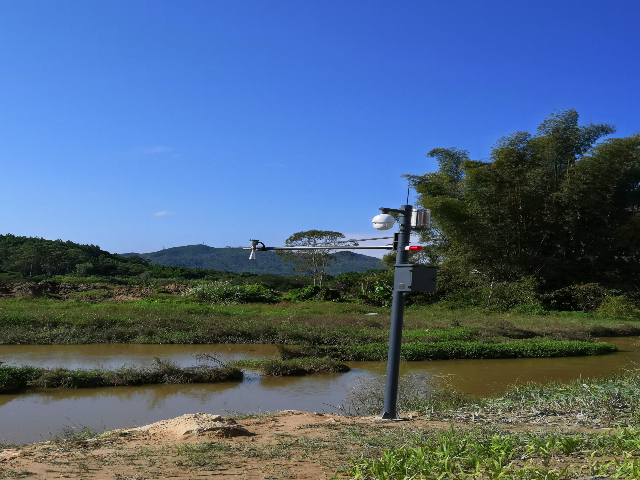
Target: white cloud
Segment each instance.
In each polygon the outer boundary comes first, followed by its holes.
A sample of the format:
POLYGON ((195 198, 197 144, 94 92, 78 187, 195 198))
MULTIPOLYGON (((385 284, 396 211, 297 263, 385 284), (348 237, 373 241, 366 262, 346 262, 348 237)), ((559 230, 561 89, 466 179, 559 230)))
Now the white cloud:
POLYGON ((157 146, 147 147, 141 148, 140 150, 143 154, 150 155, 148 154, 165 153, 173 150, 173 148, 160 145, 155 145, 157 146))
POLYGON ((170 215, 173 213, 169 211, 161 210, 163 211, 159 211, 153 214, 157 217, 161 216, 170 215))

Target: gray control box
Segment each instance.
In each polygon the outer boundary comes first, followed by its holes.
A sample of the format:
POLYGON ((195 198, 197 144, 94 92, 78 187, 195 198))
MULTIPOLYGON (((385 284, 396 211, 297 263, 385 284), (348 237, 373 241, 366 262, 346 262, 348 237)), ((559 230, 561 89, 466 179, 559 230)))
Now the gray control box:
POLYGON ((394 289, 398 291, 409 292, 434 292, 436 288, 437 267, 415 264, 395 264, 394 289))

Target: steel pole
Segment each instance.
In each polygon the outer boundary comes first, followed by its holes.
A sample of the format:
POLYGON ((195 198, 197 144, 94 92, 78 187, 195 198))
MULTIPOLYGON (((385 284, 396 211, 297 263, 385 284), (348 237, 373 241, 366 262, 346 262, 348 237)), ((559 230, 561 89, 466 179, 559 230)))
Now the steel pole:
MULTIPOLYGON (((393 293, 388 357, 384 403, 384 408, 380 418, 387 419, 398 419, 396 407, 398 394, 399 373, 401 350, 404 307, 404 292, 398 290, 394 278, 394 289, 393 293)), ((397 248, 396 265, 403 265, 408 264, 409 253, 405 248, 410 244, 412 205, 404 205, 398 210, 389 210, 399 213, 399 230, 397 248)), ((396 268, 394 274, 398 274, 396 268)))

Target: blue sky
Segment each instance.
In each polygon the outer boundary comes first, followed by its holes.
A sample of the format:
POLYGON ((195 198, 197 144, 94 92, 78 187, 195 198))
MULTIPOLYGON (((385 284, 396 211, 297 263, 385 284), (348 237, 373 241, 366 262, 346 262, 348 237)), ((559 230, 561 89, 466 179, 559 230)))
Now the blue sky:
POLYGON ((384 1, 371 0, 219 1, 78 1, 2 0, 0 12, 0 232, 95 244, 112 252, 150 252, 166 247, 203 243, 216 247, 246 245, 251 237, 276 247, 294 232, 315 229, 340 231, 351 237, 377 236, 369 222, 381 206, 395 208, 406 202, 407 186, 401 174, 419 174, 436 169, 426 153, 437 146, 468 149, 474 159, 488 158, 492 145, 501 137, 517 130, 533 131, 555 109, 576 108, 583 122, 607 122, 617 126, 616 136, 627 136, 639 130, 640 37, 637 25, 640 3, 636 1, 384 1))

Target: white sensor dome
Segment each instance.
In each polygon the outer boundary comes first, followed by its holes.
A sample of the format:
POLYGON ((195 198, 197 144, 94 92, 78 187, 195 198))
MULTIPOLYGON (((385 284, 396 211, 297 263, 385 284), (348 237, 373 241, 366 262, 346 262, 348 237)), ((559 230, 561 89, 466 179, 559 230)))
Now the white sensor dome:
POLYGON ((395 222, 394 217, 388 214, 380 214, 375 216, 372 220, 373 227, 379 230, 386 230, 390 229, 394 226, 395 222))

